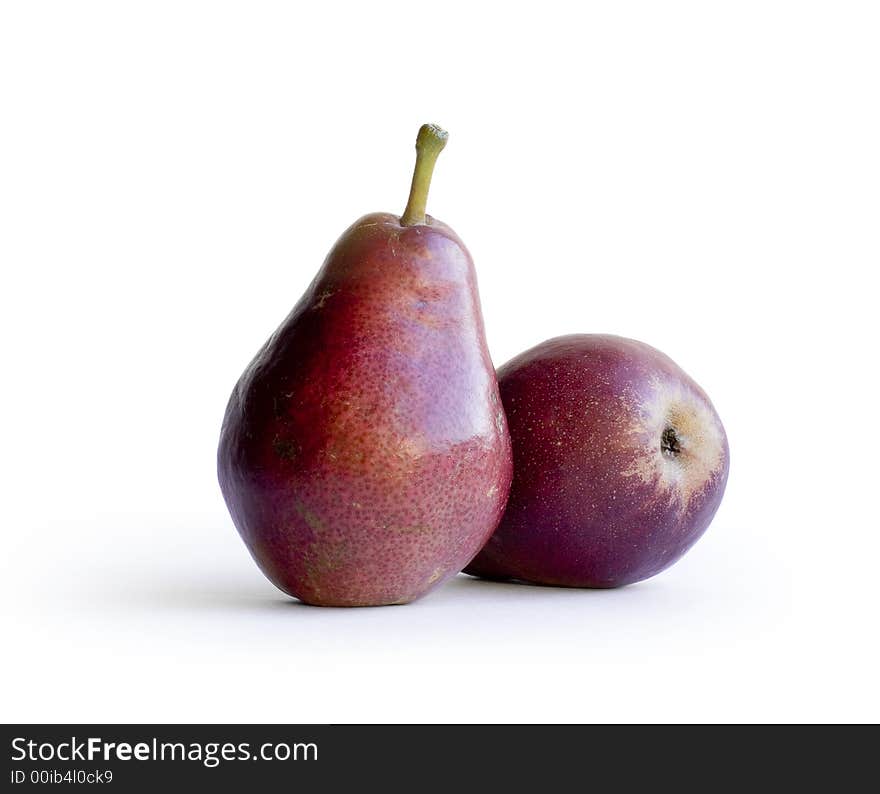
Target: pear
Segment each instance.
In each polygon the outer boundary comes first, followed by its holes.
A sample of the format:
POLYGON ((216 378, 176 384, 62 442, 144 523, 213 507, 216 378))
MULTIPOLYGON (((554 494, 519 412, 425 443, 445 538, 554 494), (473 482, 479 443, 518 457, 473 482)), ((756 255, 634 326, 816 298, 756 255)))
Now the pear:
POLYGON ((515 357, 498 370, 500 390, 511 433, 516 469, 509 501, 497 531, 465 572, 486 578, 518 580, 547 585, 598 588, 619 587, 652 577, 680 559, 706 531, 722 500, 729 472, 729 446, 723 425, 706 392, 668 357, 648 344, 612 335, 577 334, 551 339, 515 357))
POLYGON ((446 131, 425 124, 418 133, 416 162, 408 204, 401 217, 382 212, 363 216, 342 234, 302 298, 244 371, 230 398, 222 427, 218 453, 218 481, 235 525, 261 571, 281 590, 312 605, 361 606, 408 603, 458 573, 476 554, 495 529, 505 505, 512 477, 511 445, 485 336, 473 262, 463 243, 450 227, 424 213, 435 160, 447 141, 446 131))

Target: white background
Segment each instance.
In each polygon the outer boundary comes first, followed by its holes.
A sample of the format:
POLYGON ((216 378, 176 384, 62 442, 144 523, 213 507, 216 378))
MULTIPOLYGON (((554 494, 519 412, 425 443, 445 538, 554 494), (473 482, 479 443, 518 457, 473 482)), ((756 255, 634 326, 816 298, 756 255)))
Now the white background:
POLYGON ((878 289, 880 249, 880 16, 870 2, 408 3, 7 2, 0 6, 0 338, 2 342, 2 496, 0 718, 10 721, 727 721, 878 720, 878 693, 878 289), (451 140, 438 165, 428 211, 457 229, 476 260, 491 353, 498 364, 547 337, 570 332, 614 332, 648 341, 676 359, 711 395, 729 433, 733 465, 725 502, 703 540, 677 566, 645 583, 617 591, 595 592, 482 583, 464 576, 409 607, 356 610, 306 608, 277 592, 257 570, 232 526, 215 480, 215 447, 226 399, 241 370, 303 291, 339 232, 365 211, 402 211, 409 185, 415 132, 424 120, 449 128, 451 140))

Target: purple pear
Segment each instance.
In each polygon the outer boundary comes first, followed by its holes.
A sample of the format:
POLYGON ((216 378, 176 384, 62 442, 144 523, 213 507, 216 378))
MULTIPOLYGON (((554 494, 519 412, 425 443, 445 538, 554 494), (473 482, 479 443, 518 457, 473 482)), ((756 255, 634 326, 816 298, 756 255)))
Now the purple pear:
POLYGON ((515 357, 498 371, 499 384, 514 449, 514 478, 508 503, 499 527, 465 572, 487 578, 520 580, 549 585, 601 588, 621 586, 649 578, 676 562, 704 534, 720 503, 728 477, 729 449, 723 425, 705 392, 667 356, 644 343, 608 335, 572 335, 549 340, 515 357))

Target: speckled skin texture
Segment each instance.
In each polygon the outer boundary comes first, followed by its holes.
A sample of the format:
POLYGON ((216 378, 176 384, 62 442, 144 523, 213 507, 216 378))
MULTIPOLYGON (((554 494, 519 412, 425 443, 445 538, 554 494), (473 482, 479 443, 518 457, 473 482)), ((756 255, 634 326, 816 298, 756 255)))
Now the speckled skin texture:
POLYGON ((720 504, 728 476, 729 452, 725 431, 709 399, 699 386, 665 355, 643 343, 614 336, 574 335, 549 340, 509 361, 497 374, 513 443, 515 472, 508 504, 499 527, 466 572, 488 578, 521 580, 548 585, 603 588, 625 585, 651 577, 677 561, 704 533, 720 504))
POLYGON ((242 375, 230 399, 222 429, 218 455, 218 480, 236 526, 259 567, 278 588, 310 604, 346 607, 407 603, 459 572, 487 540, 502 514, 512 475, 511 447, 492 364, 487 350, 473 264, 464 245, 449 227, 429 217, 423 225, 404 227, 389 213, 361 217, 337 242, 307 292, 242 375))

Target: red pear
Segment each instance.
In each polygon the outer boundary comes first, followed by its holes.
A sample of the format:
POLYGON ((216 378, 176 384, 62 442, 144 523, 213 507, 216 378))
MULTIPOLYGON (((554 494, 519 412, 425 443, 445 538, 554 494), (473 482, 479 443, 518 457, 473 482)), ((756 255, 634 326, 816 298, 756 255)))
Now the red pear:
POLYGON ((223 423, 218 454, 219 481, 234 523, 259 567, 278 588, 310 604, 347 606, 408 603, 457 573, 477 552, 495 528, 507 498, 512 472, 510 441, 486 342, 472 259, 454 230, 424 213, 435 160, 446 141, 446 132, 425 124, 417 139, 417 162, 408 206, 403 215, 370 214, 355 222, 336 243, 306 293, 248 366, 232 393, 223 423))
POLYGON ((704 391, 668 357, 646 344, 614 336, 576 335, 551 339, 512 359, 497 372, 513 444, 515 472, 509 500, 497 531, 465 572, 490 578, 522 580, 540 584, 601 588, 625 585, 651 577, 677 561, 704 533, 719 506, 726 485, 729 463, 728 443, 720 419, 704 391))

